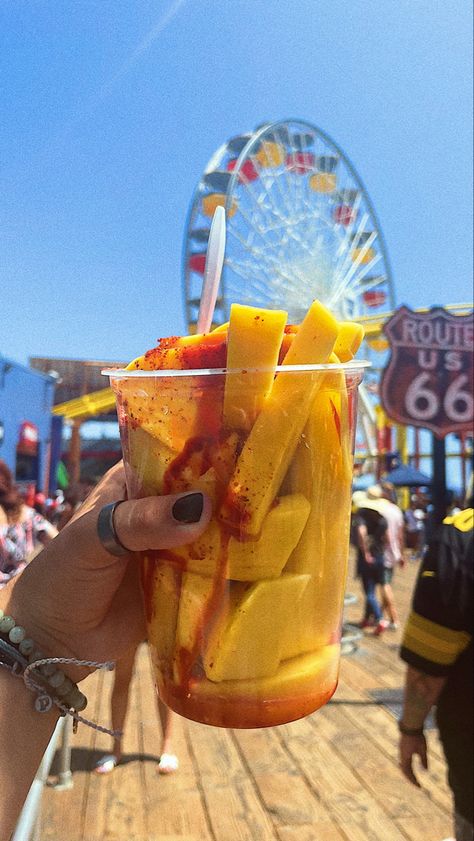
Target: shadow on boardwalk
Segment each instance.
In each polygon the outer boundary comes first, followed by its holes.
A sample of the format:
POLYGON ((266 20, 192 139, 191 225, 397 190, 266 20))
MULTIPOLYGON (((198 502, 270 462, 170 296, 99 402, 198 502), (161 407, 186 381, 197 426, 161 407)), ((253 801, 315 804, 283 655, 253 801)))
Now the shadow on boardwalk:
MULTIPOLYGON (((72 762, 74 786, 69 792, 46 788, 42 813, 41 841, 258 841, 437 841, 451 834, 451 796, 447 787, 445 765, 435 729, 429 730, 430 770, 422 773, 423 789, 417 790, 404 780, 398 768, 396 717, 400 710, 404 668, 398 657, 399 631, 376 638, 366 633, 357 652, 343 658, 339 687, 331 703, 306 719, 284 726, 253 731, 211 728, 178 718, 176 730, 176 749, 180 759, 180 771, 174 776, 162 777, 157 774, 159 743, 150 666, 146 646, 140 650, 131 691, 131 702, 125 730, 123 763, 111 774, 102 778, 90 772, 100 755, 110 750, 109 738, 81 725, 73 741, 72 762)), ((91 718, 107 723, 111 675, 101 673, 87 679, 91 718)), ((417 568, 412 564, 395 576, 395 591, 403 622, 407 613, 417 568)), ((347 588, 358 596, 358 603, 346 609, 346 619, 356 621, 363 602, 358 583, 350 578, 347 588)))

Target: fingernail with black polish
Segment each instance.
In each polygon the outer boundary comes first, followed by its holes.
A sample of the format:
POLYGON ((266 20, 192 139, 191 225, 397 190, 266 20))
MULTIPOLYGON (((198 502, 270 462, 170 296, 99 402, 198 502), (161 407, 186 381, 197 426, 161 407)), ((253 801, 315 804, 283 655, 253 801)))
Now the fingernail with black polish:
POLYGON ((174 504, 172 508, 172 512, 174 519, 181 523, 185 523, 189 524, 198 522, 200 519, 202 514, 204 501, 202 493, 191 493, 187 495, 179 498, 174 504))

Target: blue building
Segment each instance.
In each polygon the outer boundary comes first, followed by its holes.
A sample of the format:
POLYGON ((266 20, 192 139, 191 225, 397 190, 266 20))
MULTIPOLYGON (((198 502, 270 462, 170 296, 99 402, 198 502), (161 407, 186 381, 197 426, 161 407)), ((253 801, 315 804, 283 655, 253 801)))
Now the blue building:
POLYGON ((24 490, 33 488, 48 495, 56 490, 56 473, 61 447, 62 419, 51 415, 54 398, 55 378, 49 375, 19 364, 0 355, 0 458, 8 465, 14 476, 16 481, 24 490))

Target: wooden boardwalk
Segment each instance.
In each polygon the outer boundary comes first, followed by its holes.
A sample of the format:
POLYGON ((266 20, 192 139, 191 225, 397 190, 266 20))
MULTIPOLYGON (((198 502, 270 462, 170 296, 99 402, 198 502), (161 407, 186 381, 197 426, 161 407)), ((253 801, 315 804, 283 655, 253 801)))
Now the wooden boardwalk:
MULTIPOLYGON (((124 740, 124 762, 112 774, 100 777, 90 772, 99 757, 110 749, 110 739, 82 725, 73 740, 72 763, 74 786, 69 792, 47 788, 43 799, 41 841, 407 841, 437 841, 451 835, 451 797, 446 782, 446 768, 435 729, 428 732, 430 770, 422 773, 423 787, 420 791, 404 780, 397 766, 397 730, 395 716, 399 711, 404 667, 398 658, 399 632, 388 632, 379 639, 366 634, 357 652, 343 658, 339 688, 330 704, 311 716, 289 725, 253 731, 224 730, 177 719, 175 747, 180 759, 180 772, 167 778, 157 774, 159 740, 148 651, 143 646, 137 659, 124 740)), ((88 677, 91 717, 100 722, 108 722, 110 675, 100 674, 88 677)), ((395 576, 395 591, 402 619, 407 615, 417 567, 412 564, 395 576)), ((350 577, 347 589, 359 596, 358 604, 346 609, 346 619, 358 619, 362 601, 359 583, 350 577)))

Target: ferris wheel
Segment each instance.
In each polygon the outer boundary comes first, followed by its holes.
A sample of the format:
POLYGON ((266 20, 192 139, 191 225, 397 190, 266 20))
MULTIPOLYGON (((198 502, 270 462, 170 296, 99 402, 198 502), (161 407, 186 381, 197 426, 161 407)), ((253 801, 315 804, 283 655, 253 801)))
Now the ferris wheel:
MULTIPOLYGON (((190 331, 195 326, 199 308, 207 244, 212 217, 217 205, 225 206, 227 221, 227 246, 215 318, 216 324, 228 320, 231 302, 287 310, 290 323, 299 323, 314 298, 318 298, 341 319, 358 320, 384 313, 394 307, 394 290, 387 250, 380 225, 365 186, 346 154, 324 131, 304 121, 291 119, 259 126, 254 132, 231 138, 218 149, 209 162, 197 185, 191 203, 185 233, 183 263, 186 316, 190 331)), ((372 401, 362 388, 362 420, 367 440, 374 422, 372 401)), ((365 355, 372 358, 385 348, 383 341, 366 344, 365 355)), ((375 380, 379 362, 366 380, 375 380)))

